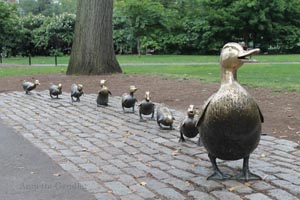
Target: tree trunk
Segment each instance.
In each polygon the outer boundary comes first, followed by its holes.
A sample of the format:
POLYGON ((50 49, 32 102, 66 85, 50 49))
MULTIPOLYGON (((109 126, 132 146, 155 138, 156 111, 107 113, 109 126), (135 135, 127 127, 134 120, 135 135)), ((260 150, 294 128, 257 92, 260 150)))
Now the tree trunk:
POLYGON ((75 28, 75 32, 71 54, 67 72, 68 75, 72 74, 93 75, 113 73, 118 73, 122 71, 116 58, 113 45, 112 28, 113 0, 79 0, 77 7, 77 14, 75 28))

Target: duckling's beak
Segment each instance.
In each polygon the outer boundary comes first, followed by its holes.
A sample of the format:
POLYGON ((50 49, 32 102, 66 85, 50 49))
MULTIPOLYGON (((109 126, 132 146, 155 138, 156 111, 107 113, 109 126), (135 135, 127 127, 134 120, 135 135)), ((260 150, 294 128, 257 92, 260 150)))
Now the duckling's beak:
POLYGON ((249 58, 247 57, 255 54, 257 54, 261 51, 260 50, 259 48, 254 48, 256 49, 252 49, 247 51, 243 51, 239 53, 238 58, 240 60, 244 63, 249 63, 258 62, 254 59, 249 58))

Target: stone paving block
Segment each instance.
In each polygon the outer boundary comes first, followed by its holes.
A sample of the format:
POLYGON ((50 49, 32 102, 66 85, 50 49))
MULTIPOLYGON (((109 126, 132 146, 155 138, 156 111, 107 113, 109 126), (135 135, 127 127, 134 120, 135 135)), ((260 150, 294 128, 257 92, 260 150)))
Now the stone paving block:
POLYGON ((191 197, 196 200, 216 200, 216 198, 211 195, 208 194, 204 192, 198 191, 190 191, 188 194, 189 197, 191 197))
POLYGON ((260 193, 255 193, 253 194, 247 195, 244 197, 248 200, 272 200, 272 199, 265 195, 260 193))
POLYGON ((183 192, 191 191, 195 189, 194 188, 192 184, 188 181, 183 181, 180 179, 173 177, 172 177, 162 180, 164 183, 171 185, 179 190, 183 192))
POLYGON ((167 172, 177 177, 182 179, 183 180, 187 180, 193 177, 195 177, 195 175, 191 173, 178 169, 170 169, 172 170, 168 170, 167 172))
POLYGON ((185 197, 175 190, 171 188, 162 188, 164 189, 160 189, 156 191, 162 196, 167 199, 177 200, 181 200, 186 199, 185 197))
POLYGON ((98 193, 96 194, 95 195, 96 199, 99 200, 117 200, 119 199, 112 194, 108 193, 98 193))
POLYGON ((154 193, 149 190, 144 186, 142 186, 138 184, 134 185, 133 185, 129 187, 131 190, 131 191, 140 196, 146 199, 153 199, 157 196, 154 193))
POLYGON ((121 196, 121 200, 142 200, 145 199, 141 197, 136 195, 137 194, 131 194, 127 195, 121 196))
POLYGON ((133 192, 130 189, 120 182, 115 181, 113 182, 107 182, 106 181, 105 186, 112 190, 113 193, 120 196, 131 194, 133 192))
POLYGON ((120 174, 122 175, 118 175, 114 177, 125 185, 127 186, 131 186, 137 184, 137 182, 134 177, 126 174, 120 174))
POLYGON ((94 193, 103 192, 107 191, 108 190, 101 185, 95 181, 80 181, 80 184, 84 187, 90 192, 94 193))
POLYGON ((86 171, 91 173, 95 173, 99 171, 100 170, 99 167, 92 163, 82 163, 84 164, 80 164, 78 165, 86 171))
POLYGON ((102 170, 112 175, 117 175, 125 173, 123 172, 118 168, 112 165, 106 165, 104 166, 100 166, 101 170, 102 170))
POLYGON ((68 163, 61 163, 60 166, 65 170, 69 172, 79 171, 79 168, 77 166, 70 162, 66 162, 68 163))
POLYGON ((267 194, 271 196, 272 199, 277 200, 298 200, 299 198, 281 189, 272 189, 274 190, 269 190, 268 189, 267 194))
POLYGON ((210 193, 216 197, 216 198, 221 200, 222 199, 238 200, 242 200, 242 198, 239 198, 241 197, 231 192, 229 192, 225 190, 220 190, 222 191, 214 191, 210 193))
POLYGON ((227 180, 229 181, 225 181, 221 183, 227 187, 225 188, 231 191, 234 191, 235 193, 242 194, 248 194, 253 192, 253 189, 252 189, 244 184, 240 183, 236 181, 231 180, 227 180))
POLYGON ((194 178, 188 180, 190 181, 196 185, 197 186, 201 188, 206 192, 211 192, 215 190, 220 190, 224 188, 224 186, 222 184, 215 181, 210 180, 206 180, 206 177, 199 177, 201 176, 194 178))

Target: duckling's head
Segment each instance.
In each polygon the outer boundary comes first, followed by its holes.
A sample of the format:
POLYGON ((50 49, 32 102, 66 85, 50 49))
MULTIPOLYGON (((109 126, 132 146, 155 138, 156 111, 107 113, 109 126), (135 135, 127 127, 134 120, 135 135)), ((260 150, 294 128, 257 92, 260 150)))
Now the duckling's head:
POLYGON ((36 85, 40 85, 39 80, 35 80, 34 84, 36 85))
POLYGON ((146 91, 145 94, 145 99, 146 101, 150 101, 151 97, 150 95, 150 91, 146 91))
POLYGON ((58 85, 58 89, 61 89, 62 88, 62 84, 60 82, 58 85))
POLYGON ((102 87, 106 84, 106 80, 100 80, 100 86, 102 87))
POLYGON ((78 84, 77 87, 79 91, 82 91, 83 89, 83 85, 82 84, 78 84))
POLYGON ((196 113, 194 107, 194 105, 190 105, 187 111, 188 118, 189 117, 194 117, 195 113, 196 113))
POLYGON ((244 50, 242 46, 240 44, 232 42, 225 44, 221 51, 220 60, 221 67, 230 70, 237 70, 243 63, 247 63, 254 62, 255 60, 247 58, 247 56, 250 56, 254 54, 259 53, 260 49, 256 48, 257 49, 245 50, 244 50))
POLYGON ((137 88, 133 85, 131 85, 129 91, 130 93, 134 93, 139 89, 137 88))

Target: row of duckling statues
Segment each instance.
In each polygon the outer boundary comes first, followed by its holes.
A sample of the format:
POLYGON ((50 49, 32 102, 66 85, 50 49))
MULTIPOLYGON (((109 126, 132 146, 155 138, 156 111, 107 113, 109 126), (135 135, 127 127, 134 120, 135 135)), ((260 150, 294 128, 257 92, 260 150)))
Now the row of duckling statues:
MULTIPOLYGON (((249 158, 251 153, 255 150, 259 143, 261 135, 261 124, 265 121, 260 109, 252 97, 237 81, 237 72, 243 63, 255 61, 246 57, 259 52, 259 49, 244 50, 240 44, 236 43, 227 43, 221 50, 220 60, 221 82, 219 90, 208 99, 196 120, 195 116, 196 112, 192 105, 188 108, 187 116, 180 125, 180 141, 185 141, 184 136, 191 138, 200 133, 198 144, 202 143, 206 150, 214 171, 212 175, 207 178, 210 180, 223 180, 232 179, 245 181, 254 180, 261 180, 261 177, 249 171, 249 158), (237 176, 233 177, 220 171, 217 164, 216 159, 227 160, 236 160, 243 159, 243 167, 241 173, 237 176)), ((171 130, 174 118, 168 108, 164 106, 160 106, 156 109, 157 117, 157 124, 161 127, 160 125, 169 126, 171 130)), ((140 120, 143 121, 142 115, 151 115, 152 120, 154 117, 154 105, 150 99, 150 93, 146 91, 145 98, 139 105, 139 110, 140 120)), ((134 106, 137 101, 133 94, 138 89, 131 85, 129 94, 122 95, 122 110, 131 109, 134 113, 134 106)), ((102 81, 101 89, 97 98, 97 104, 102 105, 107 105, 108 99, 108 95, 111 94, 105 86, 105 81, 102 81)), ((81 85, 74 85, 71 96, 73 95, 79 102, 79 97, 83 94, 81 85)), ((24 82, 23 87, 27 94, 31 90, 35 88, 39 83, 37 80, 35 83, 24 82)), ((53 95, 58 97, 59 86, 53 87, 53 95)))

